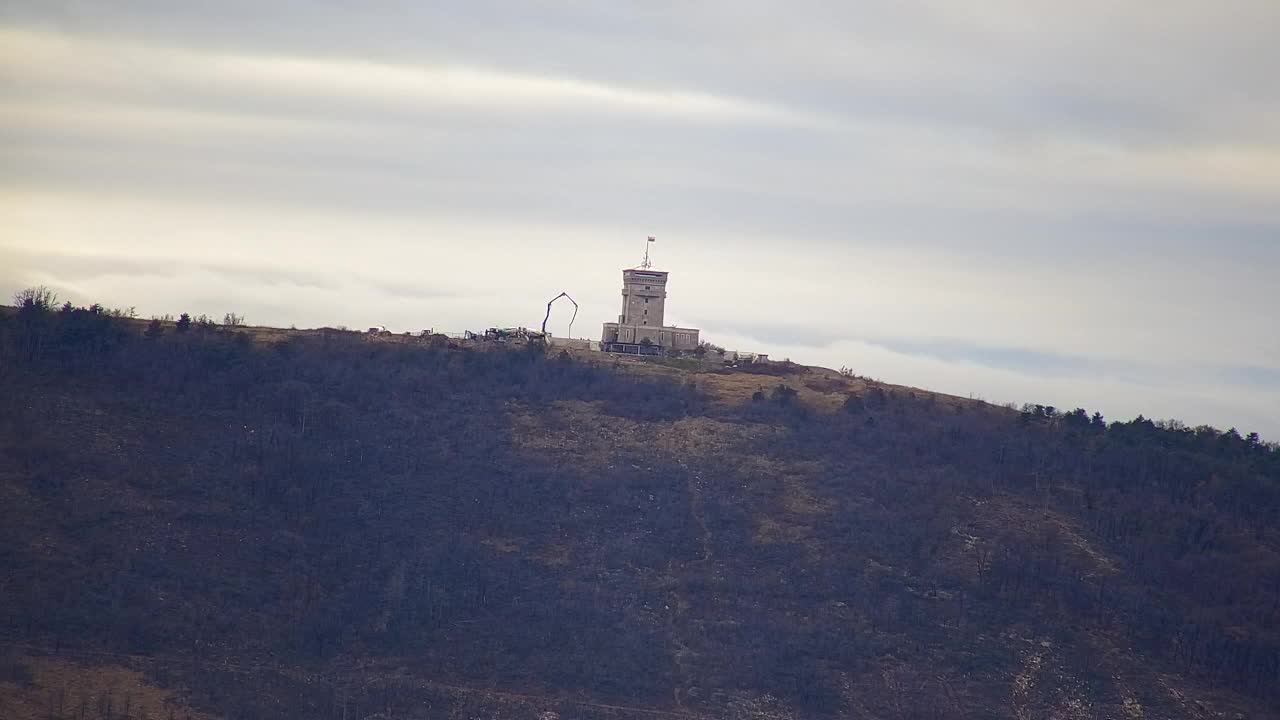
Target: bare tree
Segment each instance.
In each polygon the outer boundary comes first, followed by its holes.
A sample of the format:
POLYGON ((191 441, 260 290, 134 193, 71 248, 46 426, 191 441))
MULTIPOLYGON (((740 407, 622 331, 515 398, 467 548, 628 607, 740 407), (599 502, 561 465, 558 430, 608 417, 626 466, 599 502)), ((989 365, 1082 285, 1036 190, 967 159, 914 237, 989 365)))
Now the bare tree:
POLYGON ((14 305, 21 308, 32 307, 47 310, 57 303, 57 293, 46 286, 41 285, 22 290, 15 294, 13 299, 14 305))

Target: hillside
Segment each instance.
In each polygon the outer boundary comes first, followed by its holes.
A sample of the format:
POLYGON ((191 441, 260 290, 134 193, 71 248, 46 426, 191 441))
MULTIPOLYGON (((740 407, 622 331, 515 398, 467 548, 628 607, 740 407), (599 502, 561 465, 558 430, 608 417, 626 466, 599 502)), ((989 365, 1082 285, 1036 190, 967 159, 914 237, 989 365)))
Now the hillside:
POLYGON ((90 309, 48 310, 36 306, 0 315, 0 718, 819 718, 1280 718, 1280 449, 1237 433, 1104 418, 1036 406, 1017 411, 793 365, 766 374, 516 346, 452 346, 441 338, 384 338, 348 332, 152 327, 90 309))

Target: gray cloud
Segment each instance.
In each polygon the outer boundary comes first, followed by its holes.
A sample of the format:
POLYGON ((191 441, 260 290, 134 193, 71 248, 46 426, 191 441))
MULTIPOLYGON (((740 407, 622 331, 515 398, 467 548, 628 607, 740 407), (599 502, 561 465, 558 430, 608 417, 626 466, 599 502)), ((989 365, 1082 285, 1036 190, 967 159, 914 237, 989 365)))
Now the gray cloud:
POLYGON ((566 288, 584 305, 577 331, 616 314, 616 268, 635 261, 635 239, 658 233, 660 261, 673 271, 673 318, 730 339, 829 364, 865 361, 887 379, 1066 406, 1097 398, 1109 414, 1163 411, 1223 425, 1252 421, 1280 437, 1274 377, 1280 370, 1280 337, 1265 331, 1280 293, 1270 274, 1280 262, 1280 87, 1274 83, 1280 6, 1267 0, 1141 6, 1002 0, 979 3, 641 3, 257 3, 180 4, 127 0, 106 7, 49 0, 7 3, 0 13, 0 203, 0 291, 44 281, 77 298, 158 312, 236 310, 262 322, 455 329, 539 322, 545 299, 566 288))
POLYGON ((1077 2, 1069 11, 1052 2, 989 2, 964 8, 938 3, 869 2, 840 8, 824 3, 649 4, 603 7, 590 3, 468 3, 329 5, 233 2, 184 7, 148 2, 121 2, 100 10, 74 2, 10 3, 7 12, 12 24, 243 53, 264 52, 325 58, 358 57, 397 63, 449 62, 523 69, 540 76, 566 75, 629 87, 713 89, 744 97, 782 98, 790 104, 878 114, 919 123, 923 117, 984 130, 1077 127, 1145 142, 1168 133, 1232 127, 1263 119, 1240 109, 1273 107, 1278 93, 1268 74, 1280 56, 1270 36, 1280 12, 1269 0, 1235 1, 1225 7, 1183 2, 1154 14, 1146 7, 1077 2))
POLYGON ((208 263, 187 264, 173 259, 145 259, 96 255, 48 254, 19 250, 11 254, 11 261, 20 266, 56 268, 59 277, 71 283, 89 282, 114 277, 131 278, 170 277, 185 270, 207 272, 231 282, 270 286, 285 285, 326 290, 338 289, 339 283, 331 276, 299 271, 295 269, 250 264, 208 263))

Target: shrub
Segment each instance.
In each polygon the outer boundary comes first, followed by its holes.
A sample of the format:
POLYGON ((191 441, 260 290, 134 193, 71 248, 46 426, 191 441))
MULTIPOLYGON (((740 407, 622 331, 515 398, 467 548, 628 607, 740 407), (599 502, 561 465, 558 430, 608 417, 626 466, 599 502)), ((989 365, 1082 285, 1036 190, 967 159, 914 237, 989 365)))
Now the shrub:
POLYGON ((25 289, 16 293, 13 299, 15 306, 25 309, 49 310, 57 301, 56 293, 44 285, 25 289))

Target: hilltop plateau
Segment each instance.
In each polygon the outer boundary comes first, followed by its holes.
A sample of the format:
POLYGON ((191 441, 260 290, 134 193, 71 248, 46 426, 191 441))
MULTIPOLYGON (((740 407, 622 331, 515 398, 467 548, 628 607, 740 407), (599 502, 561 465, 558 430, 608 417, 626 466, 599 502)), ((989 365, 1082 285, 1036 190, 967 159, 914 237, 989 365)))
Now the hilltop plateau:
POLYGON ((0 718, 827 718, 1267 718, 1280 704, 1280 449, 1252 435, 1029 405, 1018 410, 793 364, 733 368, 522 345, 321 330, 298 331, 132 321, 92 308, 49 309, 36 304, 0 314, 0 718))

